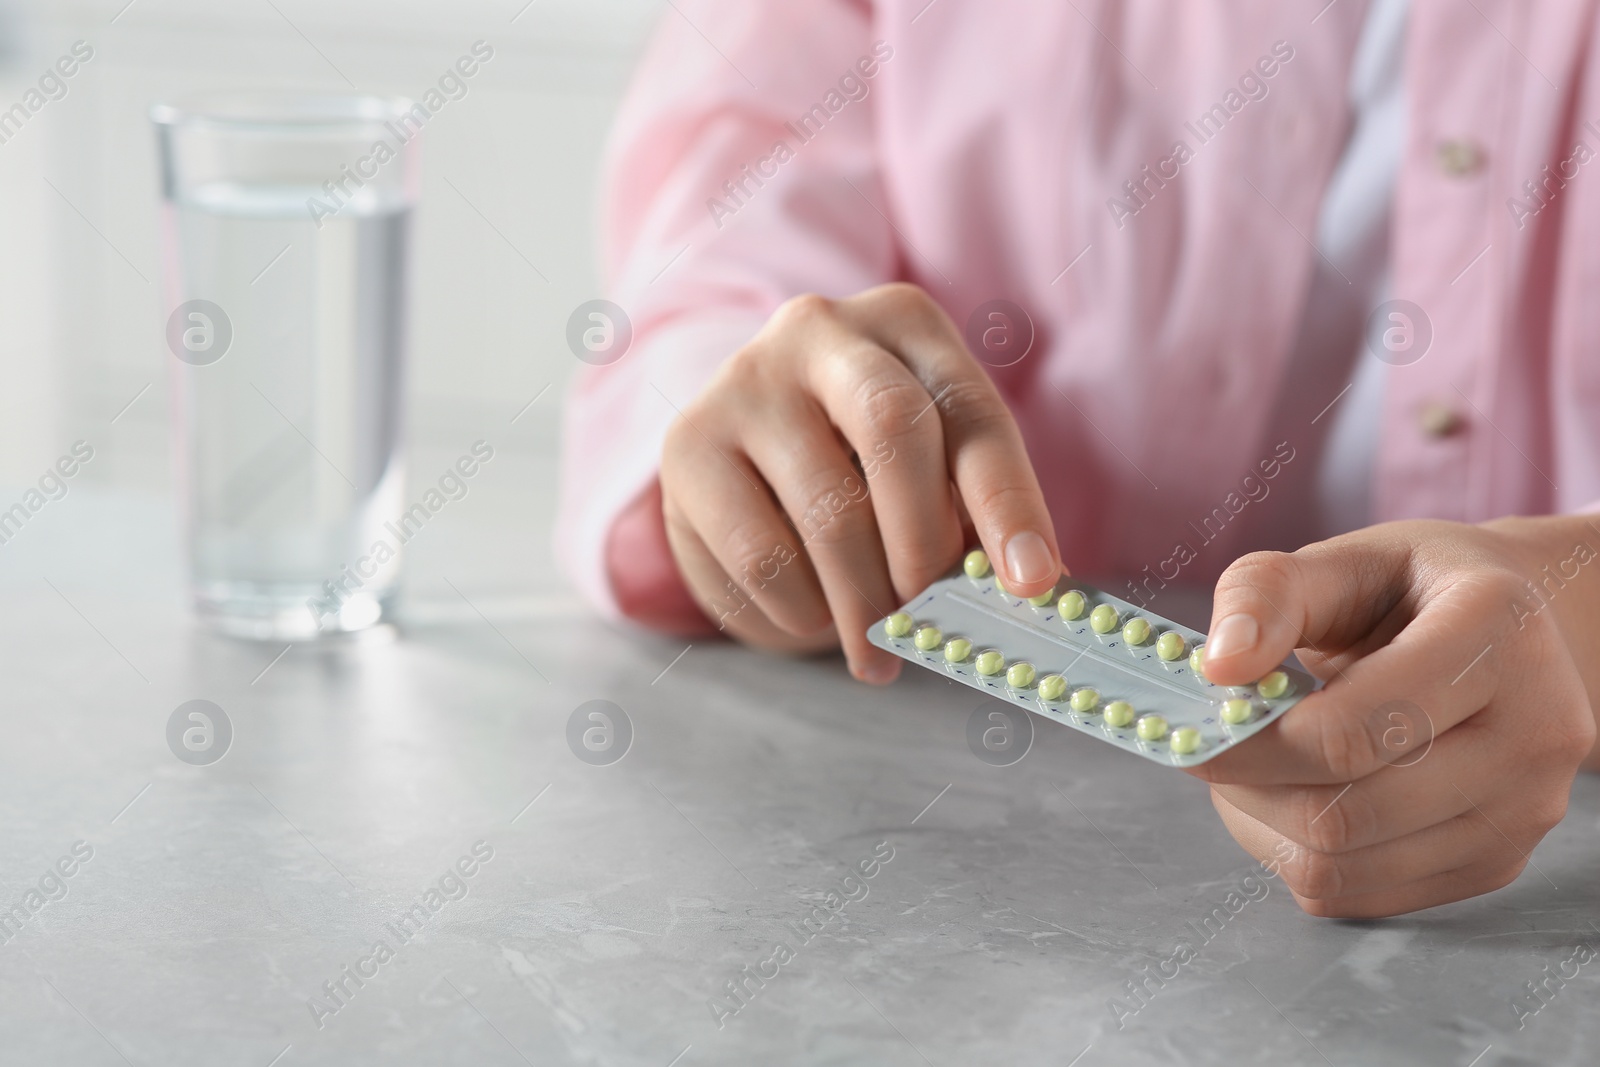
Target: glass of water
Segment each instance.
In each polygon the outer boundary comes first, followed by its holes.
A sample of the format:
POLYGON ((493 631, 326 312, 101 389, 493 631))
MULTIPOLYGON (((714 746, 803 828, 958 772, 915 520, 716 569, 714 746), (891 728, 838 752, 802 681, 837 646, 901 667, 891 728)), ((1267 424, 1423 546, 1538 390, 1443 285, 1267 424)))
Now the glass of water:
POLYGON ((172 359, 176 450, 194 602, 200 617, 224 633, 260 639, 303 640, 368 629, 390 615, 398 585, 404 484, 401 439, 410 223, 418 188, 417 138, 428 112, 407 100, 378 98, 233 95, 155 106, 151 113, 159 141, 163 182, 162 231, 166 340, 172 359))

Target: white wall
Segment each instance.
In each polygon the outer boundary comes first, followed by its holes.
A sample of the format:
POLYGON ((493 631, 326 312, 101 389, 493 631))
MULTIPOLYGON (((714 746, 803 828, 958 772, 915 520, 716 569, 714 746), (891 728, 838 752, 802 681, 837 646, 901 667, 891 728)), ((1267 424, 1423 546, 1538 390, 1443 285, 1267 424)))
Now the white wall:
POLYGON ((0 26, 0 111, 14 103, 47 66, 81 37, 96 49, 61 100, 49 104, 0 150, 0 484, 30 481, 77 436, 108 443, 88 473, 123 487, 159 489, 167 486, 167 353, 163 344, 157 240, 157 166, 146 110, 155 100, 223 87, 351 91, 340 71, 362 92, 419 96, 477 38, 492 43, 496 56, 425 133, 423 198, 416 236, 410 417, 413 442, 455 449, 460 425, 503 420, 548 382, 557 383, 535 412, 517 423, 515 444, 543 451, 553 448, 557 393, 576 364, 563 341, 566 318, 576 304, 596 295, 594 229, 597 159, 617 97, 658 10, 659 0, 535 0, 411 0, 133 0, 65 0, 12 3, 0 26), (444 182, 448 176, 550 279, 544 283, 444 182), (149 382, 152 387, 112 426, 109 420, 149 382))

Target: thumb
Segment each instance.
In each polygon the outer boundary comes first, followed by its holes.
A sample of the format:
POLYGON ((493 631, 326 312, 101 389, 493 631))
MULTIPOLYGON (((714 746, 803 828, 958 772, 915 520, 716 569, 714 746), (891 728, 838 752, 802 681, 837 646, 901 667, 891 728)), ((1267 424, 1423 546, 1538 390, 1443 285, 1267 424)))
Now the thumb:
POLYGON ((1360 640, 1394 607, 1398 573, 1407 565, 1404 547, 1378 539, 1354 535, 1312 545, 1293 553, 1259 552, 1240 557, 1218 578, 1212 617, 1203 655, 1205 678, 1221 685, 1249 685, 1275 668, 1295 650, 1306 646, 1330 655, 1360 640))

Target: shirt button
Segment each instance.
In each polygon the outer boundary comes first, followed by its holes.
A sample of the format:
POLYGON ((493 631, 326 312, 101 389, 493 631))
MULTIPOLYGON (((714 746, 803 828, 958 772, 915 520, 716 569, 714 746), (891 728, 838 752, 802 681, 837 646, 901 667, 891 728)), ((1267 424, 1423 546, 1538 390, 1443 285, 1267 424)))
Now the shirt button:
POLYGON ((1455 409, 1438 402, 1429 402, 1419 410, 1418 421, 1420 429, 1429 437, 1438 438, 1448 437, 1461 429, 1465 421, 1455 409))
POLYGON ((1483 149, 1475 142, 1467 139, 1451 139, 1440 142, 1436 148, 1435 159, 1439 168, 1443 173, 1452 177, 1467 177, 1481 170, 1485 162, 1483 149))

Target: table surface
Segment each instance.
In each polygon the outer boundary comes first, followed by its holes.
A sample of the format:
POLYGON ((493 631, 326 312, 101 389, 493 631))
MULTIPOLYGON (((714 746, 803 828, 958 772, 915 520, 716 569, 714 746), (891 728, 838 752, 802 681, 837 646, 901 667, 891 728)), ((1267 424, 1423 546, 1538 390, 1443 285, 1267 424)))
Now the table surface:
POLYGON ((920 670, 884 691, 852 684, 836 660, 786 661, 707 641, 686 647, 596 622, 549 574, 546 534, 518 535, 529 515, 472 504, 410 562, 413 591, 398 640, 322 648, 237 643, 197 631, 185 611, 167 502, 79 487, 0 549, 5 739, 0 753, 0 911, 20 906, 19 932, 0 943, 0 1063, 61 1065, 544 1064, 1053 1064, 1594 1064, 1600 1039, 1595 963, 1518 1021, 1528 982, 1562 970, 1578 944, 1600 944, 1600 781, 1581 779, 1568 818, 1534 853, 1537 869, 1484 898, 1378 923, 1310 919, 1226 836, 1199 782, 1041 721, 1032 749, 1015 766, 991 767, 968 751, 965 725, 983 697, 920 670), (180 762, 167 747, 167 720, 190 699, 215 701, 233 726, 227 755, 206 767, 180 762), (632 742, 619 762, 591 766, 568 743, 569 719, 588 700, 613 701, 632 724, 632 742), (1127 987, 1166 966, 1181 943, 1194 955, 1135 1001, 1127 987))

